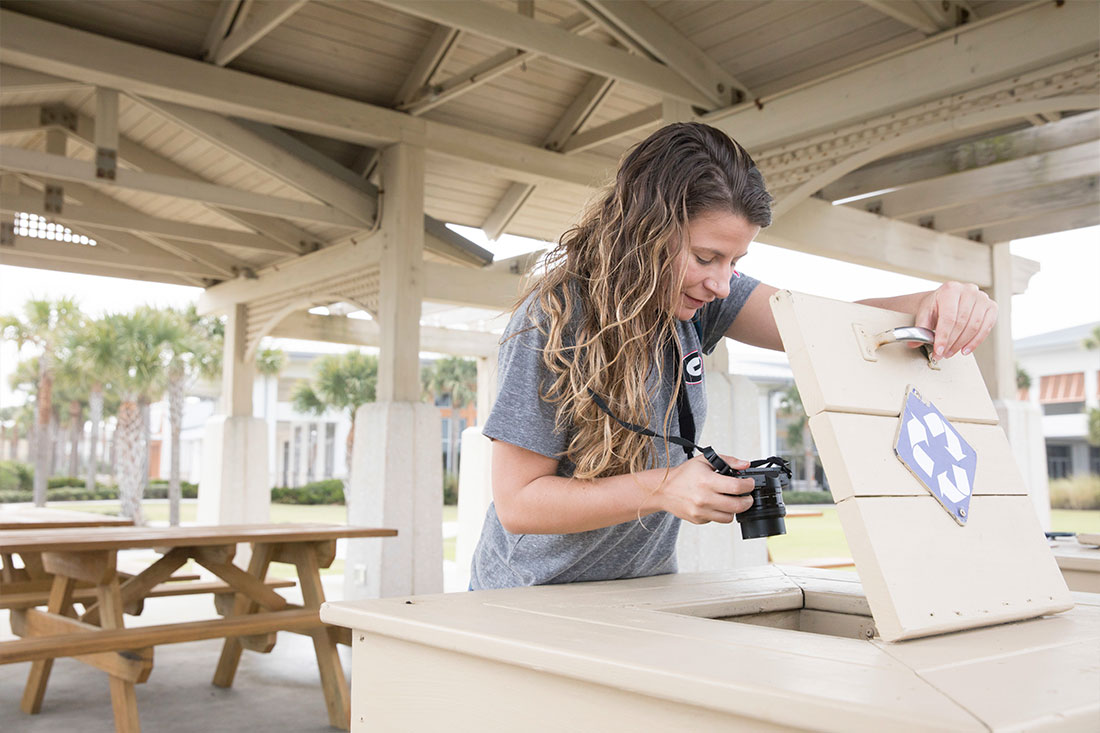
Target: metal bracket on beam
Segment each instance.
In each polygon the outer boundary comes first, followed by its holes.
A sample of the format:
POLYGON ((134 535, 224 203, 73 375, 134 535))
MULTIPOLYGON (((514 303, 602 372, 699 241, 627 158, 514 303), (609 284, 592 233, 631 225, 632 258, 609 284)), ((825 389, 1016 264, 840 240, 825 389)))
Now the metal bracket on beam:
POLYGON ((0 225, 0 246, 4 246, 15 247, 15 231, 14 222, 2 222, 0 225))
POLYGON ((46 185, 45 192, 44 208, 47 213, 58 214, 62 214, 64 198, 64 191, 63 187, 54 185, 46 185))
POLYGON ((117 151, 106 148, 97 148, 95 158, 96 172, 96 176, 103 179, 112 180, 116 180, 117 164, 117 151))
POLYGON ((929 229, 935 229, 935 218, 931 215, 919 217, 918 226, 929 229))
POLYGON ((62 104, 43 105, 40 110, 40 123, 44 126, 58 126, 73 132, 77 131, 77 117, 74 111, 62 104))

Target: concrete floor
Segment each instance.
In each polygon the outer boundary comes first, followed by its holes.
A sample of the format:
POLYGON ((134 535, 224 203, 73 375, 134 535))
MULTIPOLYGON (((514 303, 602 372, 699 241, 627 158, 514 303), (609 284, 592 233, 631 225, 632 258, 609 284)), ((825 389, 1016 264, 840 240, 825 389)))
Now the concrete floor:
MULTIPOLYGON (((220 653, 221 639, 168 645, 155 648, 153 669, 147 682, 135 686, 142 729, 148 733, 221 733, 225 731, 276 731, 297 732, 330 731, 320 680, 310 637, 280 631, 275 649, 267 655, 244 651, 232 689, 221 689, 210 683, 220 653)), ((107 675, 70 659, 56 659, 40 715, 22 714, 19 706, 30 663, 0 666, 0 730, 9 733, 109 733, 114 730, 107 675)), ((216 617, 211 596, 150 599, 140 617, 126 616, 127 626, 133 626, 216 617)), ((326 579, 326 598, 338 599, 342 577, 326 579)), ((0 640, 12 638, 7 611, 0 613, 0 640)), ((350 648, 339 647, 346 674, 350 681, 350 648)), ((296 588, 281 591, 292 602, 302 601, 296 588)))

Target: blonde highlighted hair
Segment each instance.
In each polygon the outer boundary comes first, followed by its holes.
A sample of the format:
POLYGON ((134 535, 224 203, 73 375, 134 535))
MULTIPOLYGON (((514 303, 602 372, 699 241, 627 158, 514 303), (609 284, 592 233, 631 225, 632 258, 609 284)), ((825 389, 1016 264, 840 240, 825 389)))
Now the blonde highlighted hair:
MULTIPOLYGON (((653 416, 653 401, 668 359, 680 359, 675 320, 683 275, 682 261, 688 221, 703 212, 721 211, 740 215, 761 228, 771 223, 771 198, 754 163, 742 147, 719 130, 699 123, 678 123, 664 127, 633 148, 622 161, 613 184, 587 208, 579 224, 567 231, 548 256, 546 274, 523 295, 535 294, 530 324, 548 337, 542 358, 551 378, 542 387, 543 397, 557 406, 557 428, 570 437, 564 457, 575 466, 573 476, 585 479, 640 471, 657 465, 651 439, 622 427, 597 407, 588 390, 603 397, 619 419, 638 425, 649 425, 653 416)), ((662 418, 660 432, 666 436, 675 401, 671 401, 662 418)), ((676 368, 676 391, 681 376, 676 368)))

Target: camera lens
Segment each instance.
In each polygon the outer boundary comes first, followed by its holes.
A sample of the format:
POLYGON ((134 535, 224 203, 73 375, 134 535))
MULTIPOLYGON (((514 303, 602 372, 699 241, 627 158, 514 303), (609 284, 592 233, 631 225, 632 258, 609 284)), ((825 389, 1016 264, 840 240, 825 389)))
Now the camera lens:
POLYGON ((768 471, 762 476, 758 475, 753 477, 757 484, 751 494, 754 503, 749 509, 736 515, 743 539, 750 539, 785 534, 785 519, 786 511, 782 496, 782 487, 784 476, 777 471, 768 471))

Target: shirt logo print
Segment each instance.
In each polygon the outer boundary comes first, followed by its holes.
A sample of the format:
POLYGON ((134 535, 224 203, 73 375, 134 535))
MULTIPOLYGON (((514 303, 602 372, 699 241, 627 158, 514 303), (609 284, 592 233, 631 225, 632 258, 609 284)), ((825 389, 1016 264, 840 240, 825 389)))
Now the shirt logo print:
POLYGON ((700 384, 703 380, 703 363, 701 354, 697 349, 684 357, 682 362, 683 368, 683 381, 687 384, 700 384))

